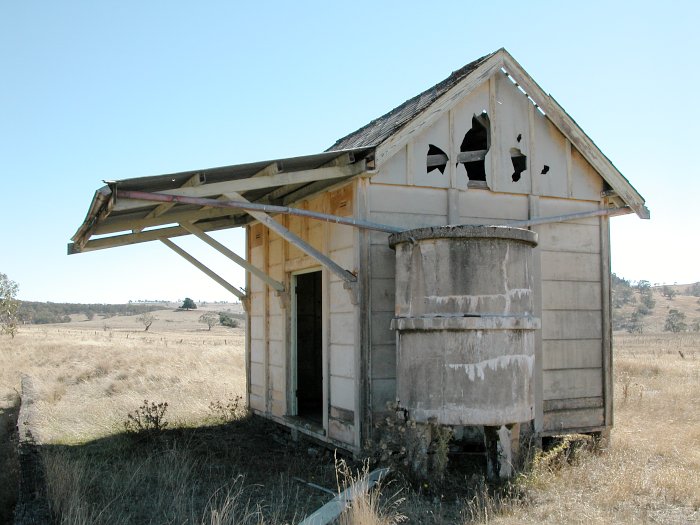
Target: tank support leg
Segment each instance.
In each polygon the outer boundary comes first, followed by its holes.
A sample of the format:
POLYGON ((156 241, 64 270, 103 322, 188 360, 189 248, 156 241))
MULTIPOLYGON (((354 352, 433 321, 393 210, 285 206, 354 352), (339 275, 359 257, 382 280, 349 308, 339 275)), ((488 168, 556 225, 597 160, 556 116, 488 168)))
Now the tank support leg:
POLYGON ((432 438, 431 425, 418 423, 416 426, 416 437, 417 445, 413 455, 412 467, 414 472, 421 478, 427 479, 429 475, 429 458, 428 454, 432 438))
POLYGON ((484 431, 487 465, 487 478, 491 480, 508 479, 514 475, 516 465, 518 460, 520 425, 519 423, 497 426, 485 426, 484 431))

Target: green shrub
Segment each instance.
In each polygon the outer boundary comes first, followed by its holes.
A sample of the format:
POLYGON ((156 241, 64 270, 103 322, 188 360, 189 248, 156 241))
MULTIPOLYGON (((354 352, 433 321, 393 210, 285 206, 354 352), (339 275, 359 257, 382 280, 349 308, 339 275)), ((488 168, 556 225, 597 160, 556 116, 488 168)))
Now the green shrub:
POLYGON ((227 312, 219 312, 219 323, 223 326, 234 328, 238 327, 240 325, 240 321, 231 314, 227 312))

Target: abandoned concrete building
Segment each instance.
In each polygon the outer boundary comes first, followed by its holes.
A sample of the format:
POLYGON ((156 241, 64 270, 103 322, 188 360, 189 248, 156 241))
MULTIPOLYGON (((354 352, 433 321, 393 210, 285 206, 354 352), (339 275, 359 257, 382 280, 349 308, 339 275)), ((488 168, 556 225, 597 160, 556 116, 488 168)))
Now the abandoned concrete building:
POLYGON ((417 421, 434 421, 457 428, 529 425, 539 437, 569 432, 606 433, 613 423, 612 401, 609 219, 627 212, 650 218, 643 198, 553 98, 546 94, 503 48, 467 65, 436 85, 333 144, 327 151, 313 155, 111 182, 96 192, 85 220, 69 246, 69 254, 158 240, 222 284, 244 303, 247 312, 246 343, 248 404, 255 413, 347 451, 358 452, 372 433, 373 421, 387 414, 388 403, 397 402, 417 421), (247 269, 245 290, 237 289, 180 248, 172 239, 192 234, 247 269), (239 226, 247 230, 246 254, 236 254, 206 233, 239 226))

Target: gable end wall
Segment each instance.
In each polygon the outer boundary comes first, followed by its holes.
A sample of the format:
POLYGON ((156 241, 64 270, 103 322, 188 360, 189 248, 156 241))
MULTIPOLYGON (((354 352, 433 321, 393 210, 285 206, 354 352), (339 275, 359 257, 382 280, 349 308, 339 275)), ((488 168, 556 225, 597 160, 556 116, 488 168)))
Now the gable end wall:
MULTIPOLYGON (((414 138, 381 166, 368 188, 370 220, 407 228, 453 224, 501 224, 513 220, 597 210, 603 205, 601 198, 604 182, 569 142, 500 71, 491 79, 436 120, 435 124, 414 138), (427 173, 426 158, 428 145, 433 143, 455 159, 472 116, 487 109, 492 123, 491 145, 486 161, 488 189, 468 188, 465 168, 450 161, 443 174, 436 170, 427 173), (528 168, 517 182, 512 180, 511 147, 528 156, 528 168)), ((609 243, 608 220, 603 217, 535 227, 540 239, 537 251, 539 273, 536 280, 541 306, 542 330, 538 333, 537 382, 539 412, 537 426, 542 433, 554 433, 570 429, 599 429, 611 423, 609 404, 610 378, 609 295, 609 243)), ((372 232, 370 236, 370 357, 371 407, 379 416, 396 397, 396 352, 395 333, 388 328, 394 313, 394 252, 388 246, 386 233, 372 232)))

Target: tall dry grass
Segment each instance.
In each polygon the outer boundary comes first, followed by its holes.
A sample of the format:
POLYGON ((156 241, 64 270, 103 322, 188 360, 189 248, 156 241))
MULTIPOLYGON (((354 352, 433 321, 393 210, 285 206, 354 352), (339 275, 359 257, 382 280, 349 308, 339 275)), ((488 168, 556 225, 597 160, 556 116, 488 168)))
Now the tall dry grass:
MULTIPOLYGON (((88 451, 46 450, 43 456, 52 515, 62 524, 84 524, 183 523, 227 525, 255 525, 283 520, 289 514, 294 515, 295 511, 290 507, 297 498, 296 494, 274 501, 263 502, 259 493, 248 484, 244 475, 232 473, 228 480, 218 474, 212 475, 210 462, 215 462, 215 457, 197 457, 176 441, 167 445, 159 445, 136 451, 131 447, 116 446, 111 452, 113 457, 105 457, 104 449, 94 455, 88 451), (120 468, 104 468, 112 464, 120 468)), ((270 489, 280 496, 291 490, 281 480, 273 480, 270 489)))
POLYGON ((407 516, 400 512, 400 508, 405 499, 401 496, 402 490, 398 489, 392 490, 392 483, 381 479, 372 487, 368 487, 367 480, 370 473, 369 462, 363 463, 362 468, 354 469, 349 466, 346 461, 341 459, 336 461, 335 467, 337 483, 337 490, 339 495, 345 491, 350 491, 350 502, 348 507, 342 512, 337 521, 338 525, 395 525, 408 521, 407 516))
POLYGON ((521 500, 516 506, 517 510, 490 517, 489 522, 501 524, 567 523, 596 524, 618 523, 623 524, 648 523, 687 524, 700 522, 700 355, 700 334, 652 334, 648 335, 619 335, 615 337, 615 424, 610 445, 604 451, 581 453, 574 463, 559 469, 544 465, 520 479, 521 500))
POLYGON ((244 347, 244 330, 218 327, 210 332, 203 326, 185 331, 177 331, 177 323, 169 330, 144 332, 135 320, 127 321, 120 318, 121 328, 104 330, 97 325, 85 327, 68 325, 36 326, 22 327, 15 339, 0 338, 0 406, 8 404, 19 389, 20 376, 24 373, 32 376, 40 392, 36 407, 40 419, 34 422, 37 441, 49 443, 76 443, 112 434, 119 430, 126 414, 142 403, 144 399, 169 402, 171 421, 181 425, 196 424, 206 412, 210 403, 245 394, 244 347))
MULTIPOLYGON (((243 330, 192 328, 184 330, 165 322, 145 333, 137 327, 79 329, 69 325, 23 328, 14 341, 0 338, 0 403, 10 407, 22 372, 31 374, 43 385, 37 405, 37 436, 43 444, 52 508, 60 523, 174 523, 228 524, 293 523, 328 500, 329 496, 296 481, 297 477, 329 487, 334 485, 333 461, 308 457, 304 448, 288 448, 271 439, 272 429, 259 430, 242 422, 204 429, 197 426, 222 414, 211 414, 211 402, 220 409, 244 389, 243 330), (188 427, 165 432, 162 441, 136 441, 121 434, 125 417, 145 400, 168 402, 170 427, 188 427)), ((490 488, 476 472, 451 472, 460 489, 446 492, 437 484, 415 487, 399 480, 357 500, 342 518, 347 525, 395 523, 405 515, 408 522, 426 524, 465 523, 700 523, 700 334, 649 334, 615 336, 615 425, 610 446, 605 451, 580 451, 570 463, 544 457, 511 485, 490 488)))

